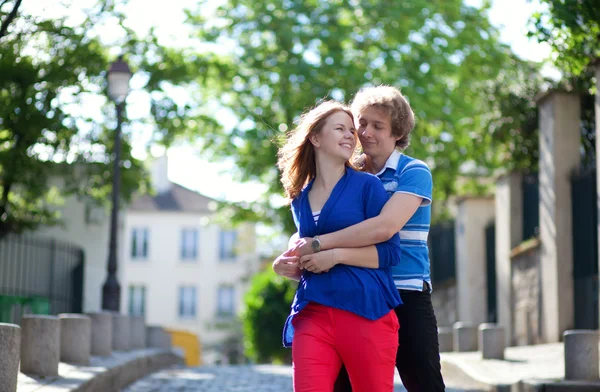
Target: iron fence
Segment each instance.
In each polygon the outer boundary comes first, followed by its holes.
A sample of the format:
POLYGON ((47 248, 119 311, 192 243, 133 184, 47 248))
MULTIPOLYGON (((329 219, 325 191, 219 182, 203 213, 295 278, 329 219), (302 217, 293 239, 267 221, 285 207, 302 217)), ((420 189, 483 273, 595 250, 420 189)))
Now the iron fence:
POLYGON ((30 235, 8 235, 0 241, 0 322, 14 322, 19 323, 21 314, 26 313, 46 314, 71 313, 78 313, 82 312, 84 259, 84 251, 79 247, 68 243, 30 235))
POLYGON ((598 329, 598 309, 598 219, 597 196, 597 179, 595 169, 573 175, 571 184, 573 227, 573 263, 575 328, 582 329, 598 329))
POLYGON ((429 236, 429 247, 432 281, 434 286, 455 279, 455 268, 456 263, 455 258, 455 225, 454 221, 448 221, 439 223, 431 226, 429 236))

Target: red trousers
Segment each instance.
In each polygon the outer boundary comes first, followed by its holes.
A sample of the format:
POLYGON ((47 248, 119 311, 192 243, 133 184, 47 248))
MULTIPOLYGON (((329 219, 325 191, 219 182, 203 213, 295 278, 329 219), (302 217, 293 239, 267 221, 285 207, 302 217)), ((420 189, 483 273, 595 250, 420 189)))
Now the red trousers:
POLYGON ((396 355, 398 347, 398 334, 399 324, 394 310, 377 320, 370 320, 350 312, 313 303, 309 303, 293 320, 295 332, 292 347, 294 392, 331 392, 341 367, 343 363, 348 372, 353 392, 392 392, 396 355))

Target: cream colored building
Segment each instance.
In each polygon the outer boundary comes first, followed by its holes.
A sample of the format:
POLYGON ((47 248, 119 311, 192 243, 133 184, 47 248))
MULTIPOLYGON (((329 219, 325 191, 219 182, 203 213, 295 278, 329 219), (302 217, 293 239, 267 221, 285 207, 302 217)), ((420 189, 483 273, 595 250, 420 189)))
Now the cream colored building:
POLYGON ((167 160, 159 159, 152 172, 156 196, 144 195, 134 200, 125 212, 121 238, 119 276, 121 287, 121 310, 125 313, 145 316, 148 325, 156 324, 196 333, 203 347, 204 362, 226 361, 227 341, 239 336, 241 327, 237 317, 242 309, 243 297, 247 289, 250 277, 258 270, 259 263, 255 245, 255 229, 253 224, 243 224, 233 228, 223 227, 213 222, 212 217, 216 208, 216 201, 167 180, 167 160))

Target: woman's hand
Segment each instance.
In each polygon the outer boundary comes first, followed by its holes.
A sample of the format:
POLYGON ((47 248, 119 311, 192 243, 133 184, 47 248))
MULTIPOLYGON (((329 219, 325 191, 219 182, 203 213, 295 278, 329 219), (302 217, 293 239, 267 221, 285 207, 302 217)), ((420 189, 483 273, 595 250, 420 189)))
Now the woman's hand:
POLYGON ((291 279, 295 280, 299 280, 301 276, 302 272, 299 267, 299 260, 298 256, 293 255, 293 250, 288 250, 275 259, 272 265, 274 272, 279 275, 291 279))
POLYGON ((308 255, 314 254, 312 247, 311 243, 312 245, 313 238, 311 237, 305 237, 299 239, 295 241, 294 246, 291 250, 292 250, 294 254, 300 257, 308 255))
POLYGON ((327 272, 336 265, 334 249, 331 249, 303 256, 300 259, 300 268, 307 270, 314 273, 320 273, 327 272))

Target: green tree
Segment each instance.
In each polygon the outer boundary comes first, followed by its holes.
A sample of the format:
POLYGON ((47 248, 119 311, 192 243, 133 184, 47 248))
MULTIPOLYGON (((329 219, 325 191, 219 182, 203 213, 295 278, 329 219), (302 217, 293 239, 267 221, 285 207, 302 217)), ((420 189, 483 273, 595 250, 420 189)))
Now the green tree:
POLYGON ((72 25, 66 17, 56 19, 30 15, 22 10, 21 0, 1 0, 0 8, 0 235, 32 229, 42 224, 54 224, 61 221, 54 207, 61 196, 73 192, 89 197, 99 203, 109 199, 112 172, 109 165, 113 151, 114 107, 105 99, 96 100, 101 119, 89 108, 89 97, 105 96, 107 68, 114 57, 109 55, 111 46, 101 41, 98 26, 108 26, 113 31, 122 31, 121 38, 114 45, 123 48, 133 69, 146 80, 141 89, 150 95, 151 115, 140 119, 129 119, 124 129, 122 149, 122 195, 126 200, 136 191, 146 189, 147 181, 141 162, 131 156, 132 133, 145 127, 154 129, 152 141, 168 145, 178 136, 187 135, 197 127, 214 128, 217 123, 189 104, 178 104, 167 93, 170 87, 198 81, 197 74, 210 75, 214 58, 210 56, 187 57, 187 49, 173 49, 160 44, 152 31, 142 39, 125 25, 126 17, 119 11, 122 1, 99 1, 87 11, 82 24, 72 25), (47 180, 54 175, 63 176, 67 185, 58 192, 47 180))
MULTIPOLYGON (((486 8, 478 9, 464 5, 460 0, 395 2, 363 1, 275 0, 271 1, 232 0, 224 2, 217 10, 217 18, 191 11, 188 19, 197 30, 198 39, 222 46, 229 44, 235 48, 231 54, 233 66, 212 88, 213 97, 233 112, 239 121, 233 130, 208 134, 206 148, 219 156, 233 157, 240 168, 242 180, 255 179, 271 185, 263 210, 256 207, 243 216, 261 215, 274 220, 269 195, 282 193, 275 164, 278 141, 286 130, 291 129, 300 113, 323 97, 347 100, 363 85, 391 84, 402 88, 416 111, 417 123, 409 153, 430 163, 435 178, 434 197, 441 202, 459 191, 457 179, 464 165, 470 162, 486 167, 494 164, 496 157, 489 153, 490 142, 481 132, 487 119, 486 85, 497 78, 501 69, 510 65, 509 49, 499 43, 497 30, 491 26, 485 15, 486 8)), ((286 216, 287 231, 293 230, 288 210, 286 216)), ((207 1, 201 1, 198 10, 202 10, 207 1)))
POLYGON ((276 275, 270 267, 252 277, 251 285, 244 299, 246 309, 242 317, 244 330, 246 356, 257 363, 291 363, 291 350, 283 347, 281 337, 284 323, 290 311, 290 307, 295 293, 295 286, 293 282, 276 275))
POLYGON ((547 5, 547 10, 533 14, 529 35, 536 37, 538 41, 547 43, 552 47, 558 67, 567 74, 577 76, 584 72, 591 61, 600 58, 600 8, 596 0, 542 0, 541 3, 547 5))

